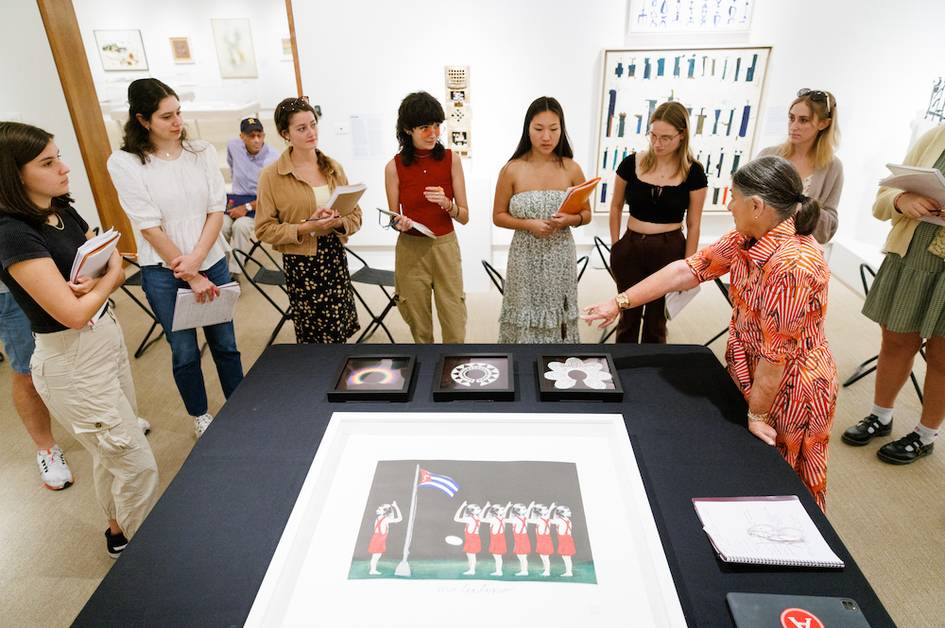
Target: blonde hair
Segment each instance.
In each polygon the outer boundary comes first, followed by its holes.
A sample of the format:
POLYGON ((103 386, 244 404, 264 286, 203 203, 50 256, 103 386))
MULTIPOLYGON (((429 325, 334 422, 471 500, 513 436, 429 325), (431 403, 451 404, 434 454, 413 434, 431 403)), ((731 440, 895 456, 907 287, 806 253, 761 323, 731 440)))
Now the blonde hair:
MULTIPOLYGON (((649 126, 658 121, 663 121, 675 128, 681 136, 680 143, 675 153, 677 160, 677 169, 675 174, 681 174, 684 180, 688 177, 691 166, 694 160, 689 145, 690 138, 689 127, 689 112, 682 104, 676 101, 669 101, 658 106, 649 120, 649 126)), ((643 153, 639 163, 641 175, 651 171, 656 166, 656 158, 652 151, 648 150, 643 153)))
MULTIPOLYGON (((812 91, 799 96, 792 101, 789 107, 789 111, 795 105, 803 102, 810 108, 811 114, 816 120, 829 120, 828 126, 817 133, 812 149, 814 155, 813 164, 815 169, 821 169, 827 167, 832 161, 840 140, 836 99, 830 92, 824 91, 818 92, 826 95, 826 100, 817 100, 812 97, 819 91, 812 91)), ((794 147, 788 139, 778 147, 777 154, 787 159, 794 155, 794 147)))

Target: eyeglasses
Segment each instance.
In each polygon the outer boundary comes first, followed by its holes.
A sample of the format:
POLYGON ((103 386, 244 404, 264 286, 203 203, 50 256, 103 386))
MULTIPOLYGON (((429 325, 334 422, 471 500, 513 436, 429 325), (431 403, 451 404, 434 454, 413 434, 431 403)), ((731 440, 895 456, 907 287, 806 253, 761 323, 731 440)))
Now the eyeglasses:
POLYGON ((657 135, 651 131, 648 135, 650 142, 656 144, 662 144, 670 142, 681 135, 681 132, 674 135, 657 135))
POLYGON ((805 97, 814 102, 820 102, 825 104, 825 112, 827 117, 831 117, 831 94, 828 92, 820 90, 812 90, 808 88, 802 88, 797 93, 797 97, 805 97))

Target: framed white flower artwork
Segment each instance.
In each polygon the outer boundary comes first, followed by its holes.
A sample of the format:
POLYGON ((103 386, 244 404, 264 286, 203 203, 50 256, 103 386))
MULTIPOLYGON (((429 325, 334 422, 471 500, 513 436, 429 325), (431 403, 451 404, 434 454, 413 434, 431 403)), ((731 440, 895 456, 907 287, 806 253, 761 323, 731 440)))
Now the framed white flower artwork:
POLYGON ((542 401, 582 400, 593 400, 617 402, 623 400, 623 392, 618 373, 610 354, 596 354, 550 355, 540 355, 536 371, 538 376, 539 394, 542 401))

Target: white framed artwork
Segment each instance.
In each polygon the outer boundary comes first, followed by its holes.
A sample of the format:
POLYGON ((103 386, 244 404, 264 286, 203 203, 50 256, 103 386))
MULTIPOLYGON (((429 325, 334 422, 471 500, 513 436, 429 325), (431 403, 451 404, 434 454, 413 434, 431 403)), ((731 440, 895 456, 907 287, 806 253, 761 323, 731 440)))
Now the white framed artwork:
POLYGON ((609 211, 617 168, 622 160, 632 153, 646 149, 649 119, 659 104, 671 100, 681 102, 690 113, 690 147, 694 156, 705 168, 708 181, 708 190, 704 212, 725 212, 730 195, 731 174, 751 156, 763 93, 767 63, 771 52, 771 47, 728 47, 722 48, 675 49, 607 49, 604 54, 595 174, 603 179, 594 196, 594 211, 601 214, 609 211))
POLYGON ((225 79, 232 78, 257 78, 258 74, 252 37, 250 22, 249 18, 235 18, 219 19, 215 18, 211 20, 221 77, 225 79))
POLYGON ((140 30, 94 30, 94 36, 104 71, 143 71, 148 70, 148 64, 140 30))
POLYGON ((706 31, 729 32, 746 31, 750 29, 753 7, 753 0, 631 0, 628 15, 628 32, 641 33, 676 32, 695 32, 706 31))
POLYGON ((588 414, 426 413, 351 413, 333 414, 246 621, 248 627, 302 626, 327 621, 335 628, 377 625, 382 615, 398 624, 482 628, 484 617, 502 618, 502 625, 644 626, 671 627, 686 625, 622 415, 588 414), (505 534, 508 540, 497 550, 495 534, 505 534), (477 608, 475 613, 456 612, 461 608, 477 608))

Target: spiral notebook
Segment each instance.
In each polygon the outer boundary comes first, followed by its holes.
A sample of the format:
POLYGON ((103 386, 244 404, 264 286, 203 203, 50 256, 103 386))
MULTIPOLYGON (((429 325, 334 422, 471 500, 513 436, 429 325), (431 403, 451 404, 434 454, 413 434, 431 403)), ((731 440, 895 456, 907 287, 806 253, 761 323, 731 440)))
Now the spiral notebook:
POLYGON ((707 535, 715 550, 723 561, 733 563, 822 568, 843 568, 844 564, 826 542, 797 496, 778 496, 714 498, 692 498, 693 505, 707 535))

